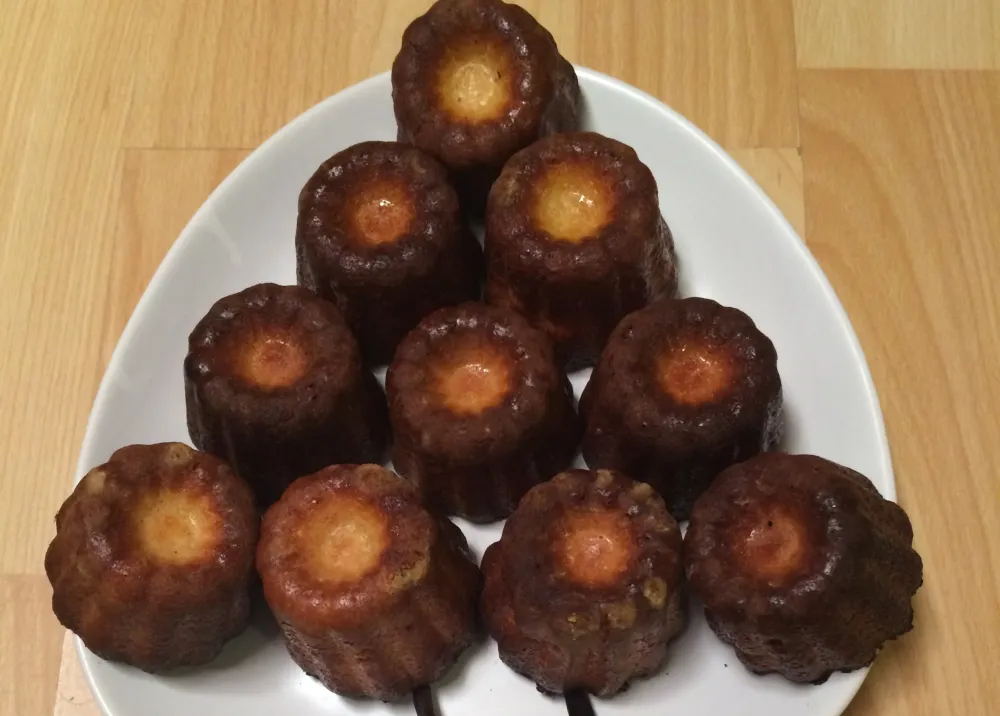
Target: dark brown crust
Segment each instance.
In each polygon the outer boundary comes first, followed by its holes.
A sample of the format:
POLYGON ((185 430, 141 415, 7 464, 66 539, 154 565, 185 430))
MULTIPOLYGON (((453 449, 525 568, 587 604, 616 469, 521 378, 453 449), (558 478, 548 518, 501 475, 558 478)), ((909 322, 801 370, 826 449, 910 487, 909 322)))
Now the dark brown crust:
POLYGON ((337 465, 296 481, 264 517, 257 561, 266 599, 279 622, 293 660, 337 694, 393 700, 407 696, 416 687, 439 679, 479 636, 476 604, 483 580, 470 555, 461 531, 446 519, 433 517, 422 508, 415 485, 376 465, 337 465), (339 494, 366 500, 388 519, 391 540, 376 570, 347 585, 324 583, 311 576, 290 536, 317 505, 339 494))
POLYGON ((677 275, 672 236, 660 212, 655 178, 629 146, 595 133, 583 132, 551 136, 518 153, 506 165, 491 191, 487 208, 485 246, 487 260, 486 301, 521 312, 536 326, 546 331, 555 342, 557 354, 569 370, 592 364, 620 318, 656 299, 676 295, 677 275), (616 206, 613 219, 596 237, 577 242, 558 241, 536 226, 532 218, 533 189, 547 167, 568 160, 589 162, 608 181, 616 206))
POLYGON ((463 222, 457 196, 448 179, 446 171, 436 160, 415 148, 391 142, 363 142, 342 151, 323 163, 302 189, 299 200, 296 246, 298 283, 337 304, 356 335, 368 363, 383 364, 391 361, 397 343, 422 317, 436 308, 478 298, 482 272, 481 248, 463 222), (415 217, 408 233, 391 243, 370 246, 353 239, 346 205, 352 192, 367 183, 385 179, 403 184, 409 189, 415 217))
POLYGON ((580 435, 580 424, 574 410, 572 388, 566 375, 556 366, 550 342, 543 333, 532 328, 521 316, 506 310, 479 304, 467 304, 434 312, 404 339, 388 372, 386 384, 394 433, 393 461, 399 473, 419 483, 430 506, 480 523, 507 517, 528 489, 571 465, 580 435), (447 353, 447 345, 456 339, 484 341, 510 357, 513 364, 512 389, 502 403, 476 415, 456 415, 437 402, 426 400, 429 369, 447 353))
POLYGON ((259 525, 251 491, 221 460, 177 443, 134 445, 116 451, 108 462, 89 472, 63 504, 56 517, 56 534, 45 556, 45 570, 53 589, 52 608, 60 623, 78 635, 92 652, 107 660, 123 662, 149 672, 160 672, 182 666, 196 666, 210 661, 228 640, 243 631, 249 618, 249 589, 259 525), (143 552, 128 517, 144 497, 160 489, 181 490, 208 497, 223 526, 220 541, 208 560, 182 566, 161 564, 143 552))
POLYGON ((722 640, 734 646, 741 661, 755 673, 779 672, 791 681, 821 683, 834 671, 850 671, 870 664, 884 643, 911 630, 913 618, 911 599, 922 582, 922 561, 912 547, 912 527, 903 509, 881 497, 867 477, 819 457, 770 453, 725 469, 695 504, 685 542, 686 573, 693 589, 704 603, 709 623, 722 640), (781 584, 754 577, 739 566, 730 546, 731 527, 750 513, 774 505, 793 506, 808 524, 810 555, 796 579, 781 584))
POLYGON ((390 433, 384 395, 375 377, 363 367, 357 343, 336 307, 301 287, 260 284, 219 300, 192 331, 184 367, 188 426, 192 441, 197 447, 222 457, 253 487, 262 508, 273 502, 293 479, 338 462, 381 462, 390 433), (312 358, 306 375, 288 387, 264 391, 242 380, 231 368, 233 352, 258 330, 283 329, 302 342, 312 358))
POLYGON ((659 489, 676 519, 686 519, 695 500, 723 468, 775 447, 780 437, 782 394, 775 347, 746 314, 702 297, 661 301, 626 316, 614 331, 580 400, 580 411, 585 423, 583 454, 589 466, 618 469, 659 489), (707 404, 687 405, 676 402, 657 385, 652 366, 658 351, 691 338, 723 345, 736 360, 736 376, 732 391, 707 404))
POLYGON ((572 470, 530 490, 504 527, 502 539, 488 548, 482 566, 486 581, 481 604, 488 630, 497 641, 501 658, 509 667, 535 681, 545 692, 560 693, 580 688, 605 697, 623 690, 631 681, 657 673, 667 656, 667 645, 686 625, 686 607, 682 589, 680 530, 656 492, 615 472, 572 470), (607 588, 583 588, 559 576, 554 555, 554 527, 569 509, 611 509, 629 520, 636 552, 625 575, 607 588))
POLYGON ((393 99, 399 140, 413 144, 439 158, 452 171, 467 209, 472 213, 481 212, 491 185, 499 174, 502 166, 515 152, 548 135, 577 128, 581 106, 579 83, 572 65, 560 55, 552 35, 521 7, 496 0, 441 0, 410 24, 403 35, 402 46, 392 66, 393 99), (444 47, 474 35, 494 38, 509 49, 514 97, 501 120, 472 125, 455 122, 439 105, 435 85, 435 72, 444 47))

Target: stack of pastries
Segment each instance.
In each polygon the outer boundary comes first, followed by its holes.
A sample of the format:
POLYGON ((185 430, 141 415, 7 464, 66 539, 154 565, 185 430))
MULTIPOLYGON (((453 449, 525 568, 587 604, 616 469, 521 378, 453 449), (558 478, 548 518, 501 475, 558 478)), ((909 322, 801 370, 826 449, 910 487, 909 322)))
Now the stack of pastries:
POLYGON ((332 692, 395 701, 441 678, 485 631, 496 640, 501 660, 547 693, 612 695, 661 671, 671 642, 687 624, 687 591, 700 598, 709 625, 751 671, 812 683, 870 664, 883 644, 913 627, 911 600, 923 577, 908 517, 859 473, 818 457, 775 452, 782 433, 782 388, 775 346, 747 314, 703 297, 678 298, 678 266, 671 232, 661 212, 655 176, 630 146, 579 127, 581 96, 576 75, 549 33, 521 8, 498 0, 440 0, 407 28, 391 74, 398 140, 357 143, 324 161, 301 190, 294 241, 298 286, 259 284, 218 300, 192 330, 183 369, 190 447, 177 443, 125 446, 84 477, 60 509, 45 563, 57 618, 99 656, 153 672, 206 663, 248 624, 252 586, 258 579, 293 660, 332 692), (483 524, 507 518, 500 540, 485 550, 481 570, 452 517, 483 524), (568 371, 594 367, 577 409, 568 371), (481 247, 468 222, 480 216, 486 229, 481 247), (371 369, 388 365, 384 391, 371 369), (571 469, 580 449, 591 470, 571 469), (380 465, 390 454, 396 473, 380 465))

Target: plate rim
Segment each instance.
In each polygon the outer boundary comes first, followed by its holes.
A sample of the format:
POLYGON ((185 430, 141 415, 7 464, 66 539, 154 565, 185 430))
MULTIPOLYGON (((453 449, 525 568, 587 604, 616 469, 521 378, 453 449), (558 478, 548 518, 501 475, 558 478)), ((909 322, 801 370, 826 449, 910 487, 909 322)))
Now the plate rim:
MULTIPOLYGON (((863 384, 874 423, 880 448, 880 468, 889 481, 881 493, 887 499, 897 501, 896 481, 884 416, 868 361, 849 316, 833 286, 803 239, 767 193, 724 148, 690 120, 653 95, 611 75, 574 63, 577 78, 623 93, 665 115, 692 140, 699 143, 727 167, 740 182, 762 205, 788 236, 827 300, 833 305, 834 313, 856 363, 860 364, 863 384)), ((187 222, 163 257, 136 304, 116 342, 97 389, 78 454, 73 485, 77 484, 90 468, 90 454, 96 441, 97 426, 109 408, 111 377, 118 372, 125 345, 129 344, 158 286, 172 270, 187 245, 196 240, 197 233, 194 229, 205 215, 212 211, 217 199, 243 178, 269 149, 332 103, 350 101, 352 96, 388 79, 391 71, 383 71, 336 91, 291 119, 256 147, 214 188, 187 222)), ((122 716, 111 711, 95 681, 89 659, 98 658, 87 650, 79 636, 73 634, 74 652, 94 700, 103 716, 122 716)), ((847 674, 855 677, 836 713, 844 713, 871 671, 869 666, 847 674)))

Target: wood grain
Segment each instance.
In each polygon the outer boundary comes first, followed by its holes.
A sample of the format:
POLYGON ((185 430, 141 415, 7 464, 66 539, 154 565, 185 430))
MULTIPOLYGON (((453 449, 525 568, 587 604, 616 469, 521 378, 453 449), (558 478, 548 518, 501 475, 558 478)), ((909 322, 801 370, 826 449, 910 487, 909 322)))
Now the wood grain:
POLYGON ((67 488, 93 393, 104 367, 99 357, 101 321, 112 253, 110 218, 117 208, 121 146, 131 81, 130 67, 135 48, 133 16, 127 4, 117 7, 69 3, 16 3, 14 14, 3 19, 8 44, 0 54, 0 75, 7 84, 0 136, 0 237, 0 393, 5 407, 0 412, 0 491, 5 539, 0 542, 0 574, 39 574, 44 547, 52 532, 52 517, 67 488))
POLYGON ((175 2, 148 0, 139 3, 144 43, 138 58, 134 95, 125 140, 130 147, 254 147, 303 110, 343 87, 389 67, 407 20, 430 3, 404 3, 328 2, 324 0, 293 0, 287 3, 258 0, 182 0, 175 2), (180 65, 197 71, 177 72, 180 65))
POLYGON ((242 149, 214 150, 156 150, 128 149, 123 152, 118 208, 113 237, 113 251, 103 319, 101 354, 105 363, 109 360, 118 338, 141 295, 162 259, 190 218, 211 192, 250 152, 242 149))
POLYGON ((897 476, 899 500, 913 520, 916 547, 924 559, 925 583, 915 599, 917 629, 886 653, 853 713, 926 715, 999 713, 1000 697, 993 674, 1000 658, 996 640, 985 635, 1000 633, 1000 483, 996 478, 1000 447, 994 435, 1000 410, 1000 293, 995 282, 1000 263, 1000 211, 996 200, 1000 193, 1000 75, 972 73, 807 72, 803 74, 802 107, 804 185, 810 246, 840 295, 866 351, 885 414, 897 476), (899 107, 908 108, 901 122, 899 107))
POLYGON ((51 713, 55 695, 57 671, 52 668, 58 662, 64 632, 48 610, 48 605, 51 593, 46 578, 35 575, 0 577, 0 640, 0 676, 0 714, 13 716, 23 714, 30 715, 51 713))
POLYGON ((795 65, 793 17, 789 0, 673 0, 666 2, 595 0, 583 3, 578 43, 574 60, 620 78, 656 96, 674 107, 727 147, 794 147, 798 145, 797 80, 795 65))
POLYGON ((798 66, 806 68, 1000 69, 1000 0, 794 0, 798 66))
MULTIPOLYGON (((142 38, 126 141, 130 147, 253 147, 307 107, 342 87, 390 68, 404 26, 431 3, 424 0, 355 1, 292 0, 289 4, 260 0, 184 0, 168 3, 146 0, 136 6, 142 38), (267 34, 267 43, 248 43, 246 39, 267 34), (176 72, 181 64, 198 67, 198 72, 176 72)), ((794 31, 790 0, 678 0, 668 3, 605 0, 529 1, 522 4, 550 28, 568 58, 621 78, 664 99, 729 147, 792 147, 798 144, 794 31), (602 18, 602 22, 585 22, 582 18, 602 18)))
MULTIPOLYGON (((620 77, 670 103, 732 151, 801 232, 831 278, 855 325, 872 367, 888 423, 901 502, 912 515, 927 577, 917 600, 917 630, 886 649, 851 709, 851 716, 995 715, 1000 712, 1000 647, 993 635, 1000 633, 1000 445, 992 434, 1000 407, 1000 300, 996 286, 1000 248, 1000 64, 1000 0, 525 0, 571 59, 620 77)), ((0 716, 70 716, 97 714, 72 653, 49 611, 42 556, 53 529, 51 517, 71 484, 82 432, 98 382, 123 325, 164 252, 208 192, 251 149, 291 118, 327 95, 390 66, 403 29, 431 0, 0 0, 0 445, 0 716)))
MULTIPOLYGON (((52 716, 101 716, 100 711, 90 691, 75 651, 73 635, 66 633, 62 642, 61 661, 58 673, 58 684, 54 699, 54 705, 51 710, 52 716)), ((45 711, 46 716, 51 712, 45 711)))

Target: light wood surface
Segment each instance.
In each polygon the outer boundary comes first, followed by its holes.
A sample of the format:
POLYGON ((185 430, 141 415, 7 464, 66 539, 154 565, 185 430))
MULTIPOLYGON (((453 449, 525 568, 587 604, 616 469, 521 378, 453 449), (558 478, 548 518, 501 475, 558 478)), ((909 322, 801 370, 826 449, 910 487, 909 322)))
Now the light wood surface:
MULTIPOLYGON (((774 198, 816 254, 851 316, 871 365, 889 429, 901 503, 912 516, 926 580, 916 599, 916 631, 885 649, 849 713, 853 716, 1000 715, 1000 443, 996 434, 1000 399, 1000 1, 980 0, 536 0, 522 3, 550 28, 568 57, 631 82, 676 107, 727 147, 774 198)), ((209 191, 260 141, 319 99, 389 66, 404 26, 429 3, 415 0, 0 0, 0 623, 0 716, 92 716, 97 713, 64 633, 50 614, 42 558, 53 531, 52 516, 71 485, 77 452, 96 387, 121 329, 163 254, 209 191)))

